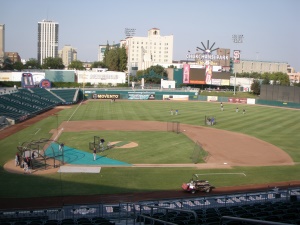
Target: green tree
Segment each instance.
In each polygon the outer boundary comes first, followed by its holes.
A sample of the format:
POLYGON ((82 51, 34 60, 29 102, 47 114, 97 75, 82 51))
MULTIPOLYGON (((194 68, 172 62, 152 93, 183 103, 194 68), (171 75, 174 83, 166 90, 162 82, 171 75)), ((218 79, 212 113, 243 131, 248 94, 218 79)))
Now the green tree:
POLYGON ((24 66, 24 69, 41 69, 41 65, 39 63, 37 59, 31 58, 27 61, 26 62, 24 66))
POLYGON ((43 60, 43 64, 42 67, 44 69, 64 69, 65 66, 63 65, 62 58, 57 58, 59 57, 54 58, 52 57, 48 57, 43 60))
POLYGON ((143 78, 146 80, 144 81, 148 83, 152 83, 159 84, 161 81, 161 79, 167 79, 167 73, 163 67, 159 65, 154 65, 156 66, 152 66, 143 71, 137 71, 137 77, 139 80, 143 78))
POLYGON ((114 48, 109 50, 107 55, 106 58, 106 64, 109 70, 114 71, 119 71, 119 67, 120 61, 118 48, 114 48))
POLYGON ((83 70, 84 70, 84 67, 82 62, 78 60, 75 60, 73 61, 69 64, 68 69, 83 70))
POLYGON ((11 60, 7 57, 5 58, 4 59, 2 69, 5 70, 13 70, 13 64, 11 60))
POLYGON ((261 86, 259 81, 258 80, 254 80, 252 84, 251 85, 251 90, 252 90, 254 94, 259 95, 260 93, 260 86, 261 86))
POLYGON ((269 76, 265 76, 263 79, 262 84, 264 84, 269 85, 270 83, 270 81, 269 76))
POLYGON ((103 62, 106 66, 107 64, 107 58, 110 48, 108 41, 106 47, 106 48, 104 52, 104 55, 103 62))
POLYGON ((120 71, 122 72, 127 70, 127 55, 125 47, 124 46, 120 47, 122 48, 114 46, 112 47, 107 43, 106 49, 105 49, 103 62, 105 66, 106 67, 110 70, 115 71, 120 71))
POLYGON ((126 50, 124 46, 122 46, 122 47, 118 49, 119 53, 119 70, 117 71, 126 71, 127 69, 127 55, 126 50))
POLYGON ((93 68, 107 68, 105 64, 103 63, 105 62, 103 62, 96 61, 92 63, 90 68, 92 69, 93 68))
POLYGON ((24 64, 21 62, 15 62, 13 65, 14 70, 16 70, 20 71, 24 69, 24 64))

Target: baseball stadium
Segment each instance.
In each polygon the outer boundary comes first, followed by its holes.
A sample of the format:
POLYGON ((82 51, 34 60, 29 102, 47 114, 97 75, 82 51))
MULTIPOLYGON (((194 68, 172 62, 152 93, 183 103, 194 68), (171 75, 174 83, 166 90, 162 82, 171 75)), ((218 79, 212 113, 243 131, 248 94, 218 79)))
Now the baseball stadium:
MULTIPOLYGON (((270 93, 287 93, 287 90, 271 90, 262 85, 261 99, 231 97, 207 96, 199 94, 199 90, 183 88, 179 90, 148 89, 55 88, 33 88, 6 89, 10 93, 0 95, 1 124, 0 139, 1 152, 0 165, 0 224, 20 225, 95 224, 109 225, 120 224, 230 224, 300 224, 300 153, 299 149, 300 143, 299 103, 267 98, 276 95, 270 93), (191 191, 191 183, 201 181, 211 189, 191 191)), ((296 93, 294 88, 290 93, 296 93)))

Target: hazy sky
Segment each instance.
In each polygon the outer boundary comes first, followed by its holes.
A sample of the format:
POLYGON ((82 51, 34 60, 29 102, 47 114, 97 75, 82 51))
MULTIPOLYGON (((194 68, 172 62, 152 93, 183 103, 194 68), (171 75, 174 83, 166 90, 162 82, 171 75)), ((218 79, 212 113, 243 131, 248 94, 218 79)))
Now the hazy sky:
POLYGON ((237 49, 242 51, 241 59, 287 62, 300 73, 300 0, 185 0, 153 0, 149 1, 139 0, 13 0, 0 0, 0 24, 5 24, 5 51, 9 52, 14 51, 19 53, 22 59, 37 58, 37 34, 38 22, 46 19, 54 21, 59 23, 59 49, 68 44, 77 49, 78 59, 82 61, 97 61, 98 44, 107 44, 107 40, 111 44, 116 43, 125 38, 125 28, 136 28, 136 36, 147 37, 147 31, 152 28, 160 28, 162 36, 174 34, 174 60, 186 59, 186 55, 189 50, 194 53, 197 46, 202 47, 201 42, 205 43, 209 40, 216 43, 214 47, 237 49), (233 43, 232 35, 239 34, 244 35, 243 43, 237 44, 233 43))

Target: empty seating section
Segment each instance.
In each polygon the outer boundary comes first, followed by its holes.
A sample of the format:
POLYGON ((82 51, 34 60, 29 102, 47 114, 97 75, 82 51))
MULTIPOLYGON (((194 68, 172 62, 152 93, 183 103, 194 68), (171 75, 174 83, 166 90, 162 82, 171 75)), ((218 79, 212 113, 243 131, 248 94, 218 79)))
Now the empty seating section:
MULTIPOLYGON (((300 224, 300 201, 294 202, 273 202, 257 203, 249 205, 243 205, 223 207, 209 208, 203 208, 192 210, 197 213, 198 221, 195 221, 194 217, 191 213, 174 211, 170 211, 166 213, 157 212, 152 214, 141 214, 147 217, 146 219, 139 215, 136 220, 137 223, 142 222, 145 224, 153 224, 152 220, 148 218, 149 217, 181 225, 185 225, 202 224, 200 225, 226 224, 230 225, 237 224, 249 225, 255 223, 237 221, 228 219, 220 219, 224 216, 247 219, 251 219, 265 221, 277 222, 291 224, 300 224)), ((162 224, 161 222, 155 221, 154 224, 162 224)))
POLYGON ((39 96, 41 96, 47 99, 52 102, 57 104, 57 105, 62 103, 63 101, 56 96, 54 94, 47 90, 43 88, 33 88, 29 90, 31 90, 31 91, 39 96))
POLYGON ((51 92, 55 93, 56 95, 65 100, 65 102, 71 103, 75 102, 74 99, 75 96, 77 92, 77 89, 51 89, 51 92))
POLYGON ((0 218, 0 225, 6 224, 9 225, 71 225, 75 224, 82 225, 115 225, 115 223, 103 217, 98 217, 86 218, 84 217, 75 219, 71 218, 62 219, 60 220, 54 219, 50 219, 46 217, 25 217, 23 218, 0 218))
POLYGON ((4 116, 13 120, 17 123, 32 117, 43 112, 53 108, 57 105, 65 104, 65 101, 70 101, 70 103, 74 103, 73 100, 76 92, 77 95, 77 89, 63 90, 57 94, 52 93, 49 91, 42 88, 33 88, 31 89, 19 89, 18 91, 8 94, 0 95, 0 116, 4 116), (57 97, 58 94, 61 94, 62 97, 57 97))

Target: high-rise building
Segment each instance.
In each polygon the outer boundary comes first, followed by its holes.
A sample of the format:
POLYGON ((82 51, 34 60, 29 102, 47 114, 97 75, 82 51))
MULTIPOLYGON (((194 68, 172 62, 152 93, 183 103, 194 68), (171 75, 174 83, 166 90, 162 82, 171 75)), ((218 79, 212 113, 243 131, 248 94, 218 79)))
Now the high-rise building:
POLYGON ((38 22, 38 47, 37 58, 40 64, 43 64, 43 59, 50 57, 54 57, 52 58, 58 57, 58 38, 59 24, 55 22, 51 21, 43 20, 42 22, 38 22))
POLYGON ((0 66, 2 66, 4 61, 5 49, 5 26, 4 24, 0 24, 0 66))
POLYGON ((160 36, 160 29, 156 28, 151 28, 153 29, 148 30, 148 37, 137 37, 135 36, 126 38, 126 44, 128 59, 128 73, 134 75, 136 70, 144 70, 152 66, 152 65, 172 63, 173 59, 173 35, 165 36, 160 36))
POLYGON ((70 65, 72 61, 77 60, 77 53, 76 49, 69 45, 65 45, 62 49, 62 50, 59 51, 59 57, 62 58, 63 63, 66 69, 70 65))

